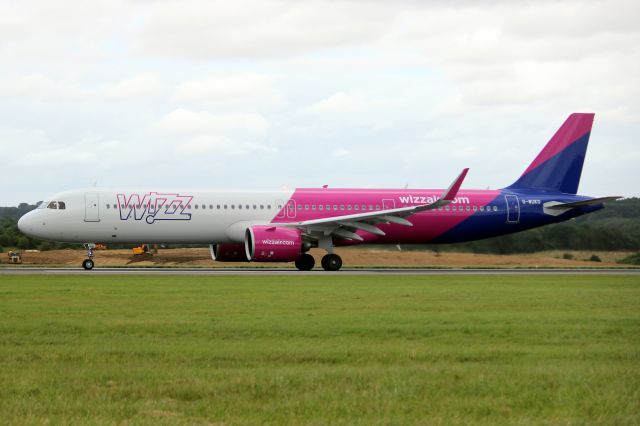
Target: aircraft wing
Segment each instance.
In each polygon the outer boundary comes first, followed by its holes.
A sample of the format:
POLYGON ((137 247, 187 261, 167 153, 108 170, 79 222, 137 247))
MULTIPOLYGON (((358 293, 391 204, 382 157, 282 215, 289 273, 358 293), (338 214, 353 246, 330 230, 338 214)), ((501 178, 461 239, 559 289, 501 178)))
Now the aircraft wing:
POLYGON ((384 232, 375 225, 382 223, 390 223, 407 226, 413 226, 413 224, 405 218, 422 211, 431 210, 449 204, 454 200, 461 185, 469 169, 465 168, 452 183, 435 202, 413 206, 351 214, 303 221, 282 223, 272 225, 301 228, 307 237, 327 236, 331 235, 341 238, 362 241, 362 237, 354 231, 361 230, 377 235, 384 236, 384 232))

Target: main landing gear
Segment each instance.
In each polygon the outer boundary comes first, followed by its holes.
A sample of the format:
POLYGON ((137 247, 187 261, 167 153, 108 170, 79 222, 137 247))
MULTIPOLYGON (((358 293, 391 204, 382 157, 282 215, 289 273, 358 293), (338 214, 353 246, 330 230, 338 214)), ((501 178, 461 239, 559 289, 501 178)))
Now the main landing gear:
POLYGON ((94 265, 95 265, 93 260, 94 252, 94 248, 97 246, 93 243, 85 243, 84 246, 86 250, 87 254, 87 259, 86 259, 82 262, 82 266, 85 270, 89 270, 93 269, 94 265))
POLYGON ((340 256, 334 253, 334 247, 332 237, 329 235, 324 235, 317 239, 317 244, 312 245, 307 243, 303 246, 303 252, 295 263, 296 269, 303 271, 308 271, 314 268, 315 262, 314 258, 310 254, 306 253, 311 247, 317 247, 326 250, 328 254, 322 257, 321 264, 322 268, 326 271, 338 271, 342 266, 342 260, 340 256))
POLYGON ((314 257, 307 253, 303 253, 295 262, 295 265, 297 269, 303 271, 307 271, 311 270, 315 266, 315 262, 314 257))
MULTIPOLYGON (((322 258, 321 263, 323 269, 327 271, 337 271, 341 268, 342 264, 342 260, 340 256, 336 254, 327 254, 322 258)), ((295 263, 296 269, 303 271, 307 271, 312 270, 315 265, 314 257, 307 253, 303 253, 295 263)))
POLYGON ((342 264, 342 260, 340 256, 334 253, 331 253, 324 256, 321 261, 322 268, 326 271, 337 271, 341 268, 342 264))

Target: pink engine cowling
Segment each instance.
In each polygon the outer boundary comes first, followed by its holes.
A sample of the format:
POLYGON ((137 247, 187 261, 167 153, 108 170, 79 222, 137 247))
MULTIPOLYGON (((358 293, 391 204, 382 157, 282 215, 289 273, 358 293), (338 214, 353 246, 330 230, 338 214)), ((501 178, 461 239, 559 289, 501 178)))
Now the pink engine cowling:
POLYGON ((300 257, 302 249, 302 244, 301 231, 297 229, 269 226, 252 226, 246 230, 245 237, 245 243, 246 255, 251 261, 268 262, 286 262, 295 261, 300 257))
POLYGON ((213 260, 224 262, 245 262, 249 261, 246 255, 245 245, 241 243, 235 244, 231 244, 210 244, 210 252, 213 260))

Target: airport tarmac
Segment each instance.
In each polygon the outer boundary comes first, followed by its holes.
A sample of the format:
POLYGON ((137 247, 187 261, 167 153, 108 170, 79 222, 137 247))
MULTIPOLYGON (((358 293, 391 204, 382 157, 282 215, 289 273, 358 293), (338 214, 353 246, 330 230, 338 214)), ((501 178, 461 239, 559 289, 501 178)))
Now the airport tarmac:
POLYGON ((86 271, 80 268, 68 268, 9 267, 0 269, 0 275, 76 275, 81 274, 89 276, 96 275, 180 275, 221 276, 235 275, 242 276, 280 275, 289 276, 322 276, 326 274, 335 275, 636 275, 640 276, 640 269, 424 269, 376 268, 345 268, 336 272, 328 272, 318 269, 307 271, 300 271, 292 269, 264 268, 218 268, 214 269, 192 268, 96 268, 90 271, 86 271))

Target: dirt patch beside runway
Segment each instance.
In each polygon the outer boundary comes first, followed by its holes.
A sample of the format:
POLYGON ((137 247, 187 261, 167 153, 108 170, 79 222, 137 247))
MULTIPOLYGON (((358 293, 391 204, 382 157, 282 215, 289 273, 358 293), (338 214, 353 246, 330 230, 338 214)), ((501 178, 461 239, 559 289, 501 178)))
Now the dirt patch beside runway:
MULTIPOLYGON (((354 267, 481 267, 502 267, 506 268, 521 267, 533 268, 538 267, 572 268, 585 267, 612 267, 621 266, 615 262, 627 256, 628 252, 569 252, 574 259, 563 259, 564 251, 551 251, 521 255, 496 255, 465 253, 437 253, 430 251, 406 251, 352 248, 338 248, 337 253, 341 255, 345 266, 354 267), (594 254, 600 257, 603 262, 595 262, 587 260, 594 254)), ((180 249, 160 249, 157 254, 137 256, 132 255, 131 250, 97 250, 94 260, 97 266, 126 266, 205 267, 209 268, 224 267, 242 267, 250 264, 242 262, 216 262, 211 259, 208 248, 184 248, 180 249)), ((85 257, 84 250, 54 250, 42 252, 23 252, 23 265, 66 266, 79 266, 85 257)), ((252 267, 260 266, 277 267, 292 267, 289 263, 250 263, 252 267)), ((317 267, 325 251, 315 249, 310 252, 315 257, 317 267)), ((7 263, 6 255, 1 255, 0 263, 7 263)))

